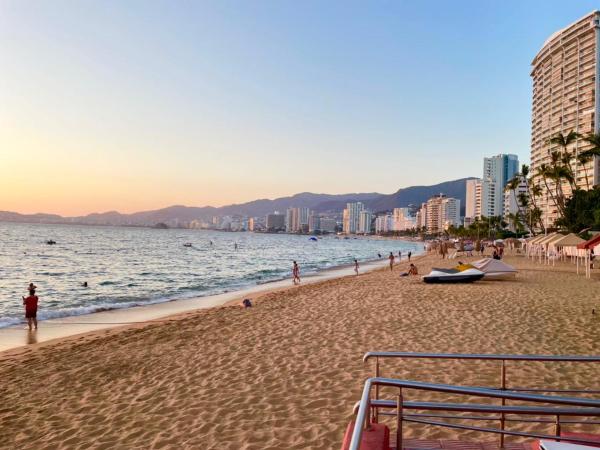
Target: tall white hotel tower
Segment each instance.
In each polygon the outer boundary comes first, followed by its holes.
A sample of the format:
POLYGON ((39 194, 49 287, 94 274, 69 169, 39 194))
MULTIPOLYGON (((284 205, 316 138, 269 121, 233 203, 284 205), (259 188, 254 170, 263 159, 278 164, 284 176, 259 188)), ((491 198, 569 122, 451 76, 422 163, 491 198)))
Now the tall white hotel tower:
MULTIPOLYGON (((541 164, 549 164, 551 151, 561 151, 560 147, 549 145, 548 140, 560 132, 566 134, 573 130, 583 135, 593 132, 598 133, 600 117, 600 36, 600 11, 594 11, 570 25, 556 32, 549 37, 533 60, 531 74, 533 86, 531 150, 531 172, 534 176, 541 164)), ((600 182, 599 162, 597 158, 584 167, 574 160, 577 186, 584 189, 600 182)), ((556 217, 557 210, 541 178, 537 177, 536 182, 542 188, 543 193, 538 205, 541 209, 547 225, 551 227, 556 217)), ((588 149, 590 145, 579 139, 568 150, 577 154, 588 149)), ((566 194, 570 193, 569 185, 565 184, 563 188, 566 194)), ((554 185, 548 180, 551 190, 554 185)))

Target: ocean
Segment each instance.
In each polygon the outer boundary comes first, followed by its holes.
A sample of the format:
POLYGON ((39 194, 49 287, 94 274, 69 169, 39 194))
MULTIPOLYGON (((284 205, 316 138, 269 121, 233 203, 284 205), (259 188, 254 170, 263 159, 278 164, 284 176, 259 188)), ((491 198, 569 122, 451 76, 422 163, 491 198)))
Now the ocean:
POLYGON ((172 229, 5 223, 0 222, 0 328, 23 322, 22 296, 27 295, 27 286, 32 281, 37 287, 37 294, 40 298, 39 319, 53 319, 115 309, 223 293, 290 277, 293 259, 297 261, 303 276, 350 263, 356 258, 361 262, 377 260, 379 252, 386 259, 389 252, 420 253, 423 244, 396 240, 323 236, 315 242, 304 235, 238 233, 198 230, 172 229), (56 241, 56 245, 47 245, 49 239, 56 241))

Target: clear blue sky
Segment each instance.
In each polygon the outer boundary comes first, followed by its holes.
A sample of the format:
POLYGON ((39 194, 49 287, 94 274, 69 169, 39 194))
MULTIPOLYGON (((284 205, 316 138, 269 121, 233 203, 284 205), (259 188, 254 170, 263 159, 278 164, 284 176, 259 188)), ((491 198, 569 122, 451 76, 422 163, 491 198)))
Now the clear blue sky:
POLYGON ((393 192, 400 187, 480 175, 483 157, 501 152, 517 154, 526 163, 529 153, 531 83, 529 73, 531 60, 549 35, 599 6, 594 1, 378 1, 374 2, 292 1, 161 1, 43 1, 5 0, 0 3, 0 188, 0 209, 74 214, 111 209, 130 211, 176 204, 217 205, 307 191, 337 193, 359 191, 393 192), (23 175, 30 166, 38 169, 34 180, 23 175))

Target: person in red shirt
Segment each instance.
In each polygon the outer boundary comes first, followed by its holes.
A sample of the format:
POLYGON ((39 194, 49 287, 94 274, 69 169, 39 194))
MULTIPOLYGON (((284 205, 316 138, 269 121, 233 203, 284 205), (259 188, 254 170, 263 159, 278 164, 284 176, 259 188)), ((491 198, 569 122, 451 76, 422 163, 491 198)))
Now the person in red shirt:
POLYGON ((35 295, 35 286, 30 285, 29 290, 29 295, 27 298, 23 297, 23 303, 25 306, 25 316, 27 320, 29 329, 31 332, 32 328, 32 324, 37 331, 38 326, 37 321, 38 296, 35 295))

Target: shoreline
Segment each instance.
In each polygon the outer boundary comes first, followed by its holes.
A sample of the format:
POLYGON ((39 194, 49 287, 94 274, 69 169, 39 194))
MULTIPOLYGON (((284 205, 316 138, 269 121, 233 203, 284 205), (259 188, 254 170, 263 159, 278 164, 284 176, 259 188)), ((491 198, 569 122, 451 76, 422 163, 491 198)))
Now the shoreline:
MULTIPOLYGON (((256 450, 338 448, 366 378, 373 375, 373 364, 364 365, 362 357, 367 350, 389 350, 434 353, 556 354, 591 355, 600 353, 600 336, 597 290, 598 272, 591 281, 577 274, 574 264, 562 261, 549 268, 521 256, 505 255, 506 262, 520 270, 514 280, 481 280, 467 285, 425 285, 419 277, 399 277, 409 261, 400 262, 392 274, 386 267, 356 276, 335 277, 310 283, 309 279, 295 289, 291 284, 252 296, 254 308, 226 305, 181 313, 160 321, 130 324, 49 341, 0 353, 0 376, 3 380, 0 448, 78 447, 127 448, 214 448, 256 450)), ((407 362, 384 361, 381 369, 386 377, 475 386, 497 386, 499 365, 411 360, 407 362)), ((597 384, 597 367, 587 364, 510 364, 507 377, 511 386, 580 389, 597 384)), ((472 436, 455 430, 410 424, 406 428, 406 438, 454 439, 472 436)), ((457 263, 430 252, 414 259, 422 275, 434 267, 449 268, 457 263)), ((544 432, 544 424, 526 423, 518 430, 544 432)), ((577 425, 569 425, 569 431, 587 430, 577 425)), ((469 263, 481 257, 464 257, 469 263)))
MULTIPOLYGON (((174 299, 156 303, 69 316, 53 319, 39 320, 39 329, 29 332, 25 322, 0 328, 0 356, 7 352, 30 346, 100 331, 169 321, 174 317, 192 313, 196 311, 238 305, 243 298, 255 295, 263 295, 279 291, 354 275, 353 264, 347 264, 320 270, 302 277, 302 284, 296 286, 292 284, 289 278, 271 281, 217 294, 187 298, 174 299)), ((359 266, 362 275, 388 266, 388 259, 366 261, 359 266)), ((413 260, 417 260, 427 254, 423 252, 413 256, 413 260)), ((404 258, 403 263, 408 261, 404 258)), ((402 263, 397 262, 396 266, 402 263)))

